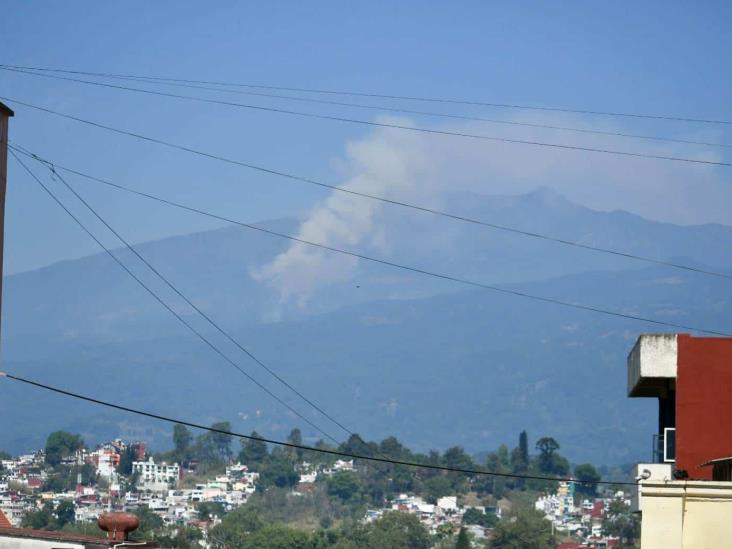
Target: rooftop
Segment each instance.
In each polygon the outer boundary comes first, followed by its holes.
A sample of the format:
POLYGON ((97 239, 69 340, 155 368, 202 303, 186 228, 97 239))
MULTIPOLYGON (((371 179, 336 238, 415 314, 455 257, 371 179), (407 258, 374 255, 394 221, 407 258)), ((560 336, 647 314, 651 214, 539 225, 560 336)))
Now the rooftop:
POLYGON ((0 537, 12 537, 74 543, 80 543, 91 548, 104 548, 108 547, 109 540, 105 537, 99 537, 75 533, 41 530, 24 528, 0 527, 0 537))

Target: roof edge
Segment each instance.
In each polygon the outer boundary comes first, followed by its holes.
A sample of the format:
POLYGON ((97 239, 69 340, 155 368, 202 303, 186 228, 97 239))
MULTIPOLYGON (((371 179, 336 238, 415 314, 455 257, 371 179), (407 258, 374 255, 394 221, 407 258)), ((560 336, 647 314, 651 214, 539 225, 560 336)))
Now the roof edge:
POLYGON ((2 113, 9 117, 13 117, 15 112, 6 105, 0 101, 0 113, 2 113))

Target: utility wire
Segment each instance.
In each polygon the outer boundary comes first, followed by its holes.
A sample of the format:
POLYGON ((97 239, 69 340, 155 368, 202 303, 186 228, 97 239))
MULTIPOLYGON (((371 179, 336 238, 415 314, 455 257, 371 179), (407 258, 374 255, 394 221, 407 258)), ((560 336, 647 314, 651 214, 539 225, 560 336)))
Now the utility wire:
MULTIPOLYGON (((360 436, 346 427, 290 384, 243 346, 208 315, 199 308, 148 261, 113 228, 55 169, 53 165, 33 157, 51 171, 52 176, 56 176, 79 201, 111 232, 141 261, 172 290, 220 333, 278 381, 289 389, 309 405, 336 425, 350 436, 362 440, 360 436)), ((266 389, 249 375, 237 368, 242 373, 270 395, 321 433, 337 444, 337 440, 301 415, 295 410, 266 389)), ((28 155, 28 153, 9 145, 15 157, 14 150, 28 155)))
POLYGON ((154 419, 242 439, 258 441, 284 447, 355 459, 419 468, 476 475, 554 481, 571 482, 600 485, 619 485, 636 486, 636 483, 625 481, 604 481, 580 480, 568 477, 554 477, 495 472, 491 471, 472 469, 457 468, 432 464, 427 464, 359 454, 331 449, 314 447, 253 436, 220 429, 148 412, 76 393, 24 378, 5 372, 0 372, 1 377, 77 399, 122 411, 154 419))
MULTIPOLYGON (((198 307, 149 262, 112 227, 55 169, 53 164, 41 161, 37 156, 33 158, 49 169, 52 175, 57 177, 97 219, 105 225, 124 245, 171 289, 220 333, 278 381, 289 389, 313 408, 332 422, 349 435, 360 439, 359 435, 350 430, 290 384, 247 349, 198 307)), ((294 413, 338 445, 337 440, 309 421, 292 408, 263 387, 248 375, 242 371, 245 376, 250 379, 294 413)), ((29 153, 9 145, 13 149, 27 155, 29 153)))
MULTIPOLYGON (((372 110, 377 111, 471 121, 484 122, 493 124, 543 129, 637 139, 726 148, 732 148, 731 144, 667 137, 663 136, 638 134, 614 131, 609 131, 516 121, 418 110, 331 100, 251 91, 243 89, 234 89, 188 84, 160 78, 150 79, 149 77, 112 75, 101 73, 84 73, 94 77, 111 78, 157 85, 163 85, 259 97, 263 97, 293 101, 372 110)), ((14 67, 0 64, 0 68, 12 68, 14 67)), ((17 71, 26 74, 31 74, 24 71, 17 71)))
POLYGON ((667 155, 660 155, 591 147, 491 136, 480 134, 426 128, 328 115, 303 112, 271 107, 226 101, 187 95, 177 94, 145 89, 46 74, 37 73, 15 69, 0 68, 4 70, 48 78, 56 79, 133 92, 165 97, 248 109, 264 112, 269 112, 301 117, 334 121, 383 128, 390 128, 420 133, 483 140, 489 141, 533 146, 620 156, 708 165, 732 167, 732 163, 727 162, 706 160, 667 155))
POLYGON ((561 300, 487 284, 455 276, 443 274, 415 267, 365 255, 296 237, 254 225, 249 224, 205 212, 199 209, 177 204, 139 191, 133 191, 119 185, 110 183, 96 178, 90 178, 120 189, 194 212, 199 213, 247 228, 296 242, 361 259, 371 262, 443 280, 523 298, 605 315, 644 322, 674 328, 727 337, 732 337, 732 333, 728 333, 658 320, 654 319, 561 300))
POLYGON ((248 88, 335 95, 340 95, 397 100, 452 104, 524 110, 559 112, 606 116, 674 121, 723 125, 732 125, 732 121, 716 119, 707 119, 669 115, 662 115, 564 108, 558 107, 547 107, 457 99, 398 95, 298 87, 290 87, 204 80, 182 79, 109 73, 99 73, 3 64, 2 66, 11 68, 92 76, 119 77, 158 80, 197 84, 204 84, 248 88))
POLYGON ((507 226, 488 222, 435 209, 412 204, 367 193, 341 187, 310 178, 233 159, 155 138, 109 126, 70 115, 39 106, 0 96, 1 99, 19 104, 24 106, 108 131, 161 145, 211 159, 280 177, 329 189, 334 191, 411 209, 455 220, 522 235, 541 239, 579 248, 613 255, 718 277, 731 278, 729 274, 722 273, 667 261, 642 256, 626 252, 591 245, 507 226))
POLYGON ((217 354, 271 397, 326 437, 339 445, 339 441, 333 437, 279 397, 249 374, 234 361, 180 315, 136 275, 107 247, 85 226, 81 220, 70 211, 61 201, 28 167, 18 156, 11 147, 11 153, 24 169, 63 210, 121 267, 158 302, 180 322, 217 354))
MULTIPOLYGON (((73 195, 111 232, 117 237, 119 241, 141 261, 172 290, 232 343, 279 381, 312 407, 338 426, 352 437, 362 440, 360 436, 347 428, 287 382, 244 347, 209 316, 200 309, 148 261, 93 208, 58 172, 53 164, 15 146, 8 144, 14 157, 20 162, 15 153, 16 151, 34 159, 46 167, 51 172, 52 176, 56 176, 73 195)), ((338 441, 334 439, 311 423, 309 424, 338 444, 338 441)), ((41 184, 48 193, 63 207, 59 200, 45 187, 41 184)), ((32 172, 21 162, 24 168, 33 176, 32 172)), ((259 386, 264 388, 249 376, 244 374, 259 386)), ((86 230, 73 215, 71 217, 86 230)), ((291 411, 297 412, 288 406, 291 411)), ((307 421, 304 417, 300 416, 303 420, 307 421)), ((65 207, 65 211, 71 215, 65 207)), ((283 405, 287 405, 278 399, 283 405)), ((274 397, 272 393, 267 393, 274 397)))
POLYGON ((349 435, 355 434, 336 419, 299 391, 284 379, 246 348, 202 310, 142 255, 116 230, 67 182, 65 178, 58 173, 53 165, 48 163, 41 163, 47 167, 82 204, 111 232, 115 235, 120 242, 141 261, 161 280, 214 328, 258 365, 301 399, 349 435))
MULTIPOLYGON (((732 279, 732 275, 679 263, 657 259, 626 252, 585 244, 575 241, 550 236, 545 234, 529 231, 472 218, 374 195, 351 190, 294 175, 249 165, 244 166, 251 168, 306 183, 313 184, 349 194, 446 218, 488 228, 552 242, 581 249, 597 252, 701 274, 723 278, 732 279)), ((71 173, 130 192, 156 200, 163 201, 173 206, 184 208, 188 207, 171 201, 167 201, 84 173, 42 158, 26 149, 19 147, 20 152, 24 152, 30 156, 71 173)), ((217 217, 213 214, 193 208, 190 210, 202 214, 217 217)))

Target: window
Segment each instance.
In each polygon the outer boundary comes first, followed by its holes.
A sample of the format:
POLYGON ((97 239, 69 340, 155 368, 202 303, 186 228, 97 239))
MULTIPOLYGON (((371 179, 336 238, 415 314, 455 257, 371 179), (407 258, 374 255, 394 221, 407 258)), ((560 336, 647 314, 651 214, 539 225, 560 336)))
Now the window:
POLYGON ((675 428, 664 428, 663 447, 663 461, 672 463, 675 462, 675 428))

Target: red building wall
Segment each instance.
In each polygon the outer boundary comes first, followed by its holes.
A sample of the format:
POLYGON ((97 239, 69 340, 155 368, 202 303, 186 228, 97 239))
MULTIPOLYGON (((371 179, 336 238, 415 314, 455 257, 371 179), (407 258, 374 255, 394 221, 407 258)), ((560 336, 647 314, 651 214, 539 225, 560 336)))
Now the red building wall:
POLYGON ((712 467, 699 468, 699 465, 711 459, 732 456, 732 338, 695 337, 679 334, 678 340, 676 399, 676 467, 687 471, 691 479, 712 479, 712 467))

